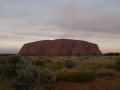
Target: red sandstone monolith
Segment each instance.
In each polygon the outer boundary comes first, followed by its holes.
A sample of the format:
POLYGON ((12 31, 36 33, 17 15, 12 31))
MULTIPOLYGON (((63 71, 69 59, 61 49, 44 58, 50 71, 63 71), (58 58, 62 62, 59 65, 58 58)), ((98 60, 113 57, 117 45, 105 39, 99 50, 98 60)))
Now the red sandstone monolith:
POLYGON ((102 54, 97 44, 92 43, 85 41, 79 40, 63 39, 57 39, 55 40, 44 40, 35 42, 29 43, 24 44, 19 53, 21 55, 75 55, 90 54, 102 54))

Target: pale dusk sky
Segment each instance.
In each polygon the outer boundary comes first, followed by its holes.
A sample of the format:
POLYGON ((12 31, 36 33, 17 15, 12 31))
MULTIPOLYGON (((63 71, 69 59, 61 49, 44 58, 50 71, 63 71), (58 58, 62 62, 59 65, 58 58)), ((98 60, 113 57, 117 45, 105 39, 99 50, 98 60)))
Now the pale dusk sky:
POLYGON ((92 42, 98 44, 99 47, 103 53, 110 52, 120 52, 120 0, 0 0, 0 53, 18 53, 23 44, 30 42, 49 39, 50 40, 63 38, 70 39, 74 39, 87 41, 92 42))

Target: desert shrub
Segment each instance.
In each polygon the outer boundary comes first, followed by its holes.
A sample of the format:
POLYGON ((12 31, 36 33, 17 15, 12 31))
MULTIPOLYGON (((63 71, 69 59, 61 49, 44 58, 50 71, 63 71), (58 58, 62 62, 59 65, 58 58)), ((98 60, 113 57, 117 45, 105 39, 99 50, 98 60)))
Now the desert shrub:
POLYGON ((15 64, 19 63, 20 59, 20 56, 16 55, 11 55, 13 56, 8 56, 7 58, 7 62, 11 64, 15 64))
POLYGON ((44 69, 40 71, 37 79, 37 83, 41 85, 42 86, 46 86, 50 84, 51 82, 55 81, 56 78, 56 74, 55 73, 48 69, 44 69))
POLYGON ((35 85, 38 86, 46 86, 51 83, 51 82, 55 80, 56 76, 55 73, 54 73, 51 71, 47 69, 41 69, 41 67, 32 65, 31 63, 30 65, 29 65, 21 70, 18 71, 18 75, 14 83, 14 86, 17 88, 26 89, 24 90, 35 87, 35 85))
POLYGON ((120 65, 120 58, 117 58, 115 62, 116 62, 116 64, 120 65))
POLYGON ((62 70, 60 69, 64 68, 63 62, 61 61, 57 61, 56 63, 55 61, 56 68, 55 66, 56 70, 62 70))
POLYGON ((50 62, 52 63, 48 63, 43 67, 49 69, 53 71, 57 71, 63 68, 63 65, 59 63, 55 62, 50 62))
POLYGON ((115 67, 118 72, 120 69, 120 58, 117 58, 115 61, 115 65, 116 63, 115 67))
POLYGON ((19 71, 18 70, 18 75, 16 79, 15 78, 14 86, 17 88, 21 88, 27 90, 32 84, 33 86, 34 81, 35 83, 35 78, 37 77, 39 70, 40 69, 36 67, 30 64, 31 65, 29 65, 25 68, 19 71))
POLYGON ((44 60, 44 61, 49 63, 52 62, 51 59, 47 58, 45 59, 44 60))
POLYGON ((65 63, 63 63, 66 68, 71 68, 75 67, 75 63, 73 61, 69 60, 65 61, 63 62, 65 63))
POLYGON ((42 56, 39 56, 38 59, 44 59, 46 57, 42 56))
POLYGON ((7 62, 2 58, 0 58, 0 75, 2 75, 4 71, 4 64, 7 62))
POLYGON ((16 72, 18 68, 17 65, 20 61, 20 57, 16 55, 17 56, 14 55, 12 56, 5 57, 0 60, 0 71, 1 75, 3 75, 7 77, 8 78, 12 78, 16 77, 17 73, 18 72, 16 72))
POLYGON ((115 68, 115 63, 111 62, 113 63, 109 63, 103 64, 103 66, 104 68, 113 69, 115 68))
POLYGON ((107 77, 114 76, 113 72, 114 73, 112 70, 108 69, 100 69, 95 72, 96 77, 100 78, 101 77, 107 77))
POLYGON ((30 65, 31 63, 31 61, 27 60, 20 60, 20 62, 16 65, 18 69, 18 71, 23 69, 30 65))
POLYGON ((62 76, 61 80, 65 81, 76 82, 87 82, 91 81, 95 79, 95 77, 94 73, 87 71, 72 71, 74 72, 69 72, 65 74, 63 75, 65 76, 62 76))
POLYGON ((91 57, 88 55, 83 55, 82 59, 85 60, 87 60, 91 57))
POLYGON ((17 69, 18 69, 16 65, 13 65, 7 64, 4 68, 5 75, 10 78, 13 78, 17 76, 17 69))
MULTIPOLYGON (((41 85, 45 86, 49 84, 53 81, 55 80, 56 76, 56 74, 50 70, 46 69, 41 69, 41 66, 37 65, 38 63, 37 64, 33 64, 31 61, 23 59, 19 59, 21 58, 17 56, 11 56, 3 58, 3 61, 0 57, 0 78, 1 80, 3 75, 6 78, 3 80, 10 78, 9 80, 13 81, 14 79, 13 86, 17 88, 15 89, 29 90, 27 89, 32 88, 36 85, 41 86, 39 85, 43 86, 41 85)), ((39 64, 41 65, 41 61, 39 64)))
POLYGON ((38 60, 33 61, 33 65, 42 66, 45 64, 45 61, 41 59, 40 61, 40 59, 38 60))
POLYGON ((0 64, 0 75, 1 77, 4 73, 4 65, 0 64))
POLYGON ((63 64, 63 62, 61 61, 57 61, 56 64, 64 65, 63 64))
POLYGON ((34 80, 33 75, 32 73, 21 72, 21 74, 19 74, 17 78, 15 83, 15 87, 19 88, 28 89, 32 84, 34 80))
MULTIPOLYGON (((24 69, 27 69, 28 67, 31 63, 30 61, 26 60, 20 60, 19 63, 13 64, 7 64, 5 68, 5 72, 6 76, 7 76, 11 78, 11 77, 16 78, 19 73, 18 72, 24 69)), ((33 67, 32 66, 32 68, 33 68, 33 67)))
POLYGON ((6 64, 7 60, 7 58, 3 57, 1 57, 0 60, 0 65, 2 65, 6 64))

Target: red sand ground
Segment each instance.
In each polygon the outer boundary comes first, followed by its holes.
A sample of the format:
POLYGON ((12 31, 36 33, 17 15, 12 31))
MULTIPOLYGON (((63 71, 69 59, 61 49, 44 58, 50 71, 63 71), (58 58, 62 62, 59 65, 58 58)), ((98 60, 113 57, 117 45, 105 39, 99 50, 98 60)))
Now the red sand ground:
POLYGON ((53 85, 52 90, 111 90, 111 88, 117 84, 119 84, 120 86, 120 72, 118 72, 114 75, 116 75, 116 77, 109 79, 103 78, 99 78, 94 81, 87 83, 74 83, 61 81, 56 83, 57 84, 53 85))

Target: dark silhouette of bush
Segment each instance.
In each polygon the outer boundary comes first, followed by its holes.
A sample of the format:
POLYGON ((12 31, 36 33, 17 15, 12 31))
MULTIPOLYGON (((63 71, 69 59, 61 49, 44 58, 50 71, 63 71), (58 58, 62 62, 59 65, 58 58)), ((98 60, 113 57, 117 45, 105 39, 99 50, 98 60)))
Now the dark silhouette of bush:
POLYGON ((116 52, 117 53, 111 52, 110 53, 106 53, 103 55, 108 56, 119 56, 120 54, 120 53, 116 52))

